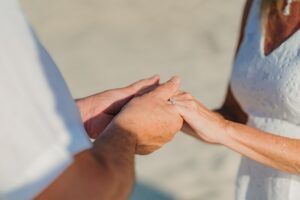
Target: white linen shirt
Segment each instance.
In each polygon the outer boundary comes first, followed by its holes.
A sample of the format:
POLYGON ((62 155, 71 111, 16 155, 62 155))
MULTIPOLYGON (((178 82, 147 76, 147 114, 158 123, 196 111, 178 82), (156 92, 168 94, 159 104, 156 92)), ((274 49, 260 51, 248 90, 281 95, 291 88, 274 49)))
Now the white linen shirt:
POLYGON ((82 124, 79 112, 64 81, 55 64, 37 39, 25 19, 17 0, 0 0, 0 199, 19 200, 32 199, 53 182, 72 162, 74 155, 83 150, 90 148, 91 144, 82 124))

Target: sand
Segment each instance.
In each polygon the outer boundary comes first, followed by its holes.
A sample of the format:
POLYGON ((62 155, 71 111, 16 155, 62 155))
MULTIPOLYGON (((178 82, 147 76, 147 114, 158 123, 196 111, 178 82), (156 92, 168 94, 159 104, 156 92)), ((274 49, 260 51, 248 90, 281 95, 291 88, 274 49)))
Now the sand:
MULTIPOLYGON (((175 74, 181 76, 183 81, 182 88, 192 93, 210 108, 215 108, 221 105, 228 85, 238 33, 243 1, 235 0, 224 1, 216 0, 164 0, 61 0, 57 1, 43 0, 22 0, 26 13, 44 44, 58 65, 68 83, 74 97, 80 97, 104 90, 125 85, 141 78, 160 73, 163 81, 175 74)), ((239 155, 223 147, 206 145, 194 139, 179 133, 172 142, 159 151, 149 156, 137 158, 137 174, 138 184, 131 200, 232 200, 234 195, 234 180, 239 162, 239 155)))

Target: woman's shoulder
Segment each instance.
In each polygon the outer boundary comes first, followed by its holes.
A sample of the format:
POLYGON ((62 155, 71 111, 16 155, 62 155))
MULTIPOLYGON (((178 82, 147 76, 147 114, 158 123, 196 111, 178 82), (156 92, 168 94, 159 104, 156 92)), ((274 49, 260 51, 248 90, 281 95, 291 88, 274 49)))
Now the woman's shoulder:
POLYGON ((246 25, 247 24, 247 20, 249 16, 253 1, 254 0, 247 0, 245 5, 244 8, 242 16, 241 24, 240 29, 240 34, 237 47, 236 52, 236 54, 239 50, 239 49, 244 37, 246 25))

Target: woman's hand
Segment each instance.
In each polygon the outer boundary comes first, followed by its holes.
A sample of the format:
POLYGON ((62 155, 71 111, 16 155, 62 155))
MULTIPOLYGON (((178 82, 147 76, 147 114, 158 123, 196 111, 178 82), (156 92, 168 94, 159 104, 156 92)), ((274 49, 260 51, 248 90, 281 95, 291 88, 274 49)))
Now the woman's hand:
POLYGON ((196 137, 199 139, 209 143, 220 144, 226 134, 227 122, 224 118, 217 114, 211 111, 206 108, 194 97, 190 94, 185 92, 181 92, 175 96, 171 98, 171 102, 175 105, 178 111, 181 115, 185 121, 182 131, 188 134, 196 137))
POLYGON ((105 91, 76 101, 78 107, 80 111, 82 120, 84 124, 86 130, 89 136, 90 137, 95 139, 106 127, 112 120, 120 111, 133 97, 142 95, 156 88, 159 84, 159 76, 154 76, 150 78, 143 79, 123 88, 114 89, 105 91))
POLYGON ((186 124, 183 129, 184 132, 191 134, 208 143, 221 144, 247 157, 263 164, 285 172, 291 173, 299 175, 300 173, 300 160, 299 156, 300 152, 299 148, 300 140, 275 135, 241 124, 227 121, 222 117, 206 108, 190 94, 186 93, 181 93, 171 98, 171 102, 174 104, 178 111, 184 119, 186 124))

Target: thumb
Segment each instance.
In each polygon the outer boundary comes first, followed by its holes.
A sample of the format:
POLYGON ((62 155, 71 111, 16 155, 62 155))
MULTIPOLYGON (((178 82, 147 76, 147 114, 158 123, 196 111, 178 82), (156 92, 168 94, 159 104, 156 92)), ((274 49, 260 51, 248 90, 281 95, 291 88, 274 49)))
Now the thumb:
POLYGON ((146 88, 151 87, 158 84, 160 79, 161 78, 157 75, 153 76, 152 77, 140 80, 124 88, 130 90, 131 93, 134 94, 135 94, 146 88))
POLYGON ((175 76, 173 77, 165 83, 159 86, 154 90, 150 93, 153 95, 158 96, 163 99, 166 100, 170 99, 173 96, 177 93, 180 87, 180 78, 177 76, 175 76))

